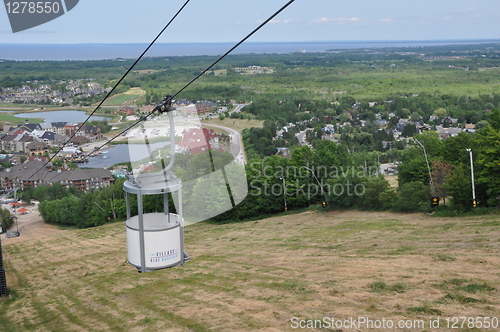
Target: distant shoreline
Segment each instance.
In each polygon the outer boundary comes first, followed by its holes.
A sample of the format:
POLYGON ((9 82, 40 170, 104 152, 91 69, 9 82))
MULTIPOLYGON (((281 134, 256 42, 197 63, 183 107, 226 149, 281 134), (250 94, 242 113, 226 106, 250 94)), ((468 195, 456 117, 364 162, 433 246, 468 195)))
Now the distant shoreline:
MULTIPOLYGON (((115 44, 32 44, 0 43, 0 62, 5 60, 22 61, 63 61, 125 59, 136 59, 144 50, 149 45, 145 43, 115 44)), ((428 40, 417 41, 413 40, 387 41, 382 40, 376 41, 316 41, 294 42, 252 42, 244 43, 235 50, 232 54, 280 54, 298 52, 323 52, 329 50, 338 50, 368 48, 404 47, 436 46, 440 45, 500 43, 500 39, 428 40)), ((219 55, 224 53, 235 44, 227 42, 225 43, 159 43, 154 45, 145 56, 202 56, 219 55)))

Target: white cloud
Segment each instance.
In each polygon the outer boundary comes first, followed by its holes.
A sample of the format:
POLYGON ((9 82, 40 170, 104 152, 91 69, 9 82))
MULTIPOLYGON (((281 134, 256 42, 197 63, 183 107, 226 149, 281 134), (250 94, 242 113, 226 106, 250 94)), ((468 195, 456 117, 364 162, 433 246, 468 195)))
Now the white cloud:
POLYGON ((319 19, 317 19, 312 21, 312 23, 330 23, 343 24, 349 22, 356 22, 360 21, 360 19, 356 17, 348 18, 331 18, 323 17, 319 19))
POLYGON ((323 18, 312 21, 315 23, 328 22, 332 19, 325 18, 327 17, 323 17, 323 18))

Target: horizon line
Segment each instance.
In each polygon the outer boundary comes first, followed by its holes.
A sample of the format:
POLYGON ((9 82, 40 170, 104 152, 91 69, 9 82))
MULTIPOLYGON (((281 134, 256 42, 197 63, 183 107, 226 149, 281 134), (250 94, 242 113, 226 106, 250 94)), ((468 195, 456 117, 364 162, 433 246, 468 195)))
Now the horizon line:
MULTIPOLYGON (((465 38, 460 39, 407 39, 409 40, 401 39, 390 39, 386 40, 382 39, 372 40, 321 40, 299 41, 249 41, 244 44, 286 44, 309 43, 314 43, 318 44, 325 43, 399 43, 403 42, 410 43, 417 43, 424 42, 428 43, 449 42, 500 42, 500 38, 465 38)), ((69 45, 139 45, 148 44, 148 42, 113 43, 99 42, 75 43, 18 43, 14 42, 4 43, 0 42, 0 45, 69 45)), ((231 44, 236 43, 231 41, 220 41, 218 42, 158 42, 155 44, 164 44, 168 45, 177 44, 181 45, 198 44, 231 44)))

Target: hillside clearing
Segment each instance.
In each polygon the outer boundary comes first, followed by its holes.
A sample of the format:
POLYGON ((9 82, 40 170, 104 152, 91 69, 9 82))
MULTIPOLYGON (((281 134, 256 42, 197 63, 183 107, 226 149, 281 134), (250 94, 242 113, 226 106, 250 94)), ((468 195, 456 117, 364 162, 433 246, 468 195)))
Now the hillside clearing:
POLYGON ((106 106, 114 106, 121 105, 126 103, 133 104, 136 100, 138 98, 143 96, 146 92, 140 88, 134 87, 123 93, 115 95, 106 100, 103 105, 106 106))
POLYGON ((202 120, 202 123, 212 124, 227 127, 235 130, 241 133, 245 129, 253 127, 258 128, 262 128, 264 121, 260 120, 255 120, 237 119, 225 118, 223 121, 217 118, 215 119, 202 120))
POLYGON ((447 329, 444 322, 446 317, 500 317, 499 282, 500 260, 500 219, 498 215, 457 218, 435 218, 420 214, 398 214, 386 212, 307 212, 285 215, 262 220, 220 225, 201 223, 186 227, 186 249, 192 259, 182 267, 140 274, 126 262, 126 244, 124 223, 117 223, 89 229, 61 231, 41 237, 3 240, 8 282, 12 295, 10 299, 0 299, 0 331, 292 331, 291 318, 306 319, 365 317, 373 319, 420 320, 441 319, 441 331, 464 331, 468 329, 447 329))

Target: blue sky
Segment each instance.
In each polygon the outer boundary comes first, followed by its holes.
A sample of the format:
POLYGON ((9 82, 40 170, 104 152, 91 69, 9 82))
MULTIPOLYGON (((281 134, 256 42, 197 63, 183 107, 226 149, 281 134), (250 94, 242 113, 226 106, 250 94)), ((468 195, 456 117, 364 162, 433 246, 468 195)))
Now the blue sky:
MULTIPOLYGON (((292 5, 250 40, 255 42, 298 41, 405 40, 488 39, 500 38, 500 0, 351 0, 347 1, 327 0, 296 0, 292 5)), ((66 14, 52 21, 31 29, 14 34, 11 30, 5 8, 0 8, 0 43, 146 43, 150 42, 186 0, 128 0, 114 1, 80 0, 77 6, 66 14)), ((233 42, 239 40, 284 4, 287 0, 192 0, 159 41, 164 43, 177 42, 233 42)))

